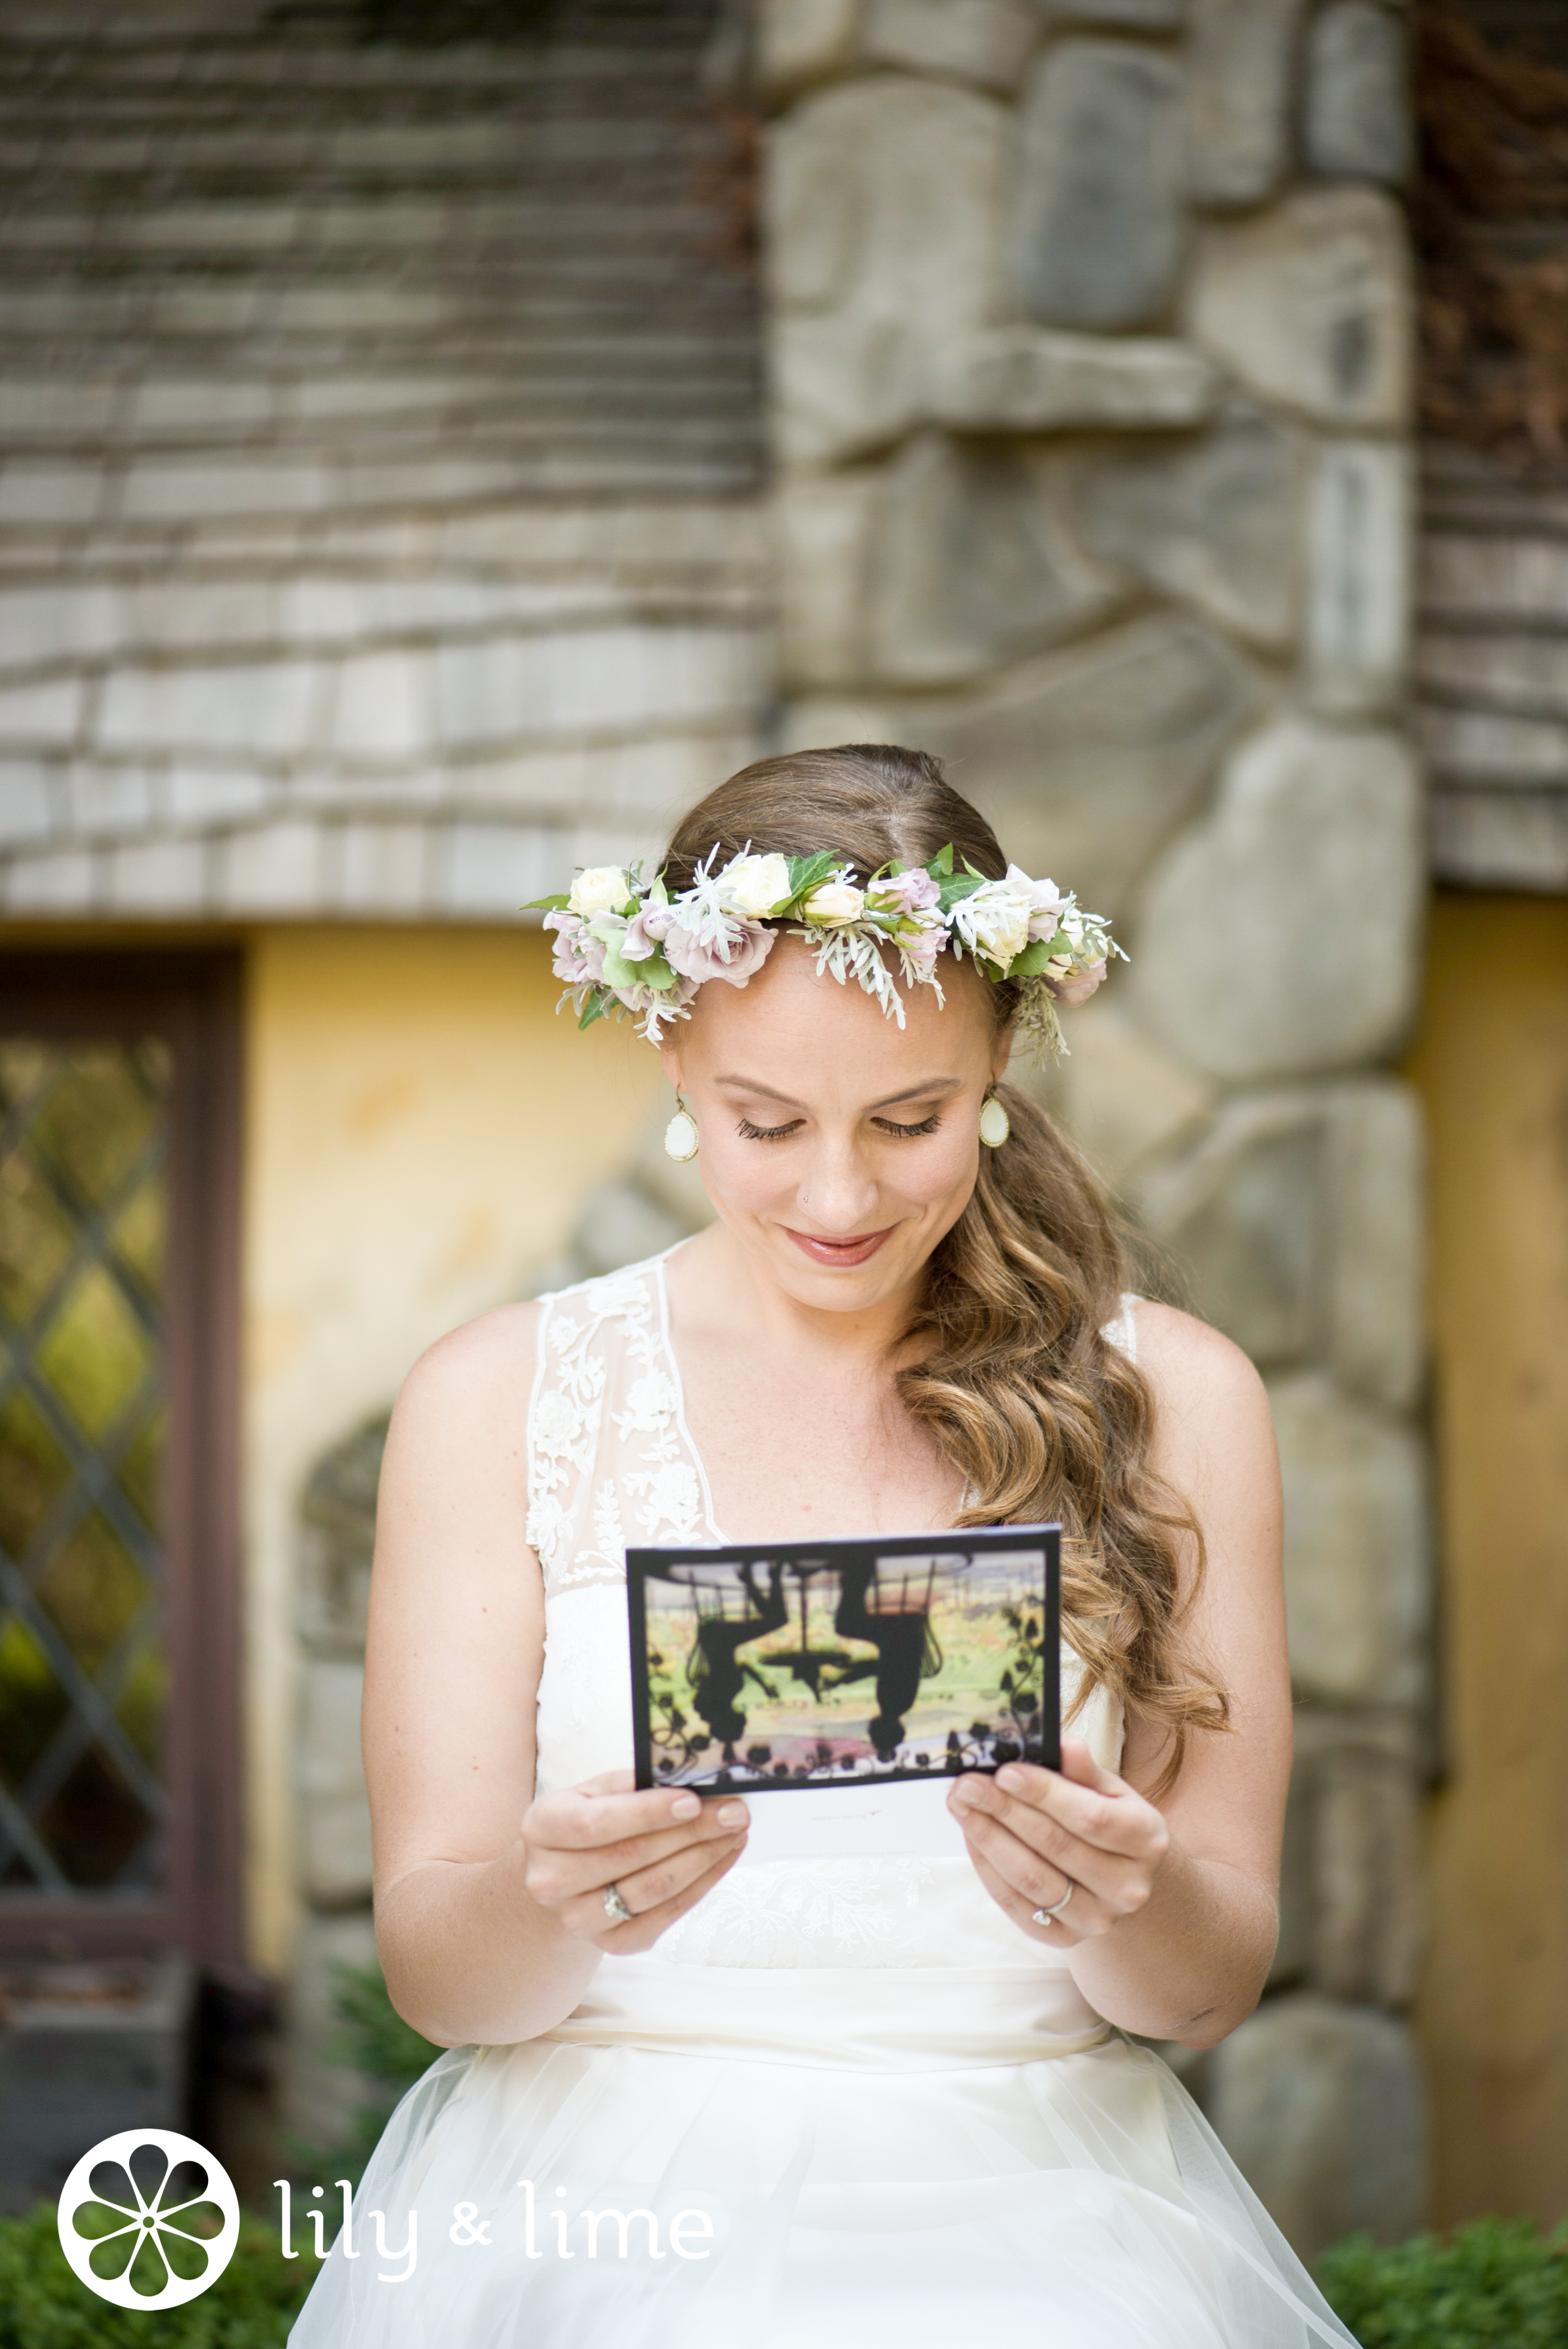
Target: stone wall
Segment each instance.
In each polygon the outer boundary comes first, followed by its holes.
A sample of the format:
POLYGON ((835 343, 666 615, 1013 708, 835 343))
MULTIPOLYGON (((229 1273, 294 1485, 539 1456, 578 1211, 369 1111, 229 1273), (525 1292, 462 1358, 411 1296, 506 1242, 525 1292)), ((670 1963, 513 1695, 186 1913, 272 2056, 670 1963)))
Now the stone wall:
POLYGON ((1071 884, 1129 940, 1131 970, 1072 1025, 1072 1057, 1045 1090, 1067 1123, 1189 1272, 1197 1306, 1247 1347, 1271 1383, 1284 1464, 1292 1664, 1301 1710, 1280 1954, 1265 2007, 1192 2074, 1227 2142, 1307 2253, 1356 2223, 1396 2236, 1418 2223, 1424 2191, 1420 2090, 1405 2020, 1420 1941, 1416 1833, 1428 1716, 1428 1540, 1422 1428, 1421 1137, 1410 1092, 1391 1071, 1411 1016, 1424 881, 1422 804, 1406 704, 1411 541, 1411 286, 1400 183, 1410 161, 1401 11, 1358 0, 767 0, 753 68, 765 107, 773 398, 786 742, 904 738, 942 752, 1023 864, 1071 884))

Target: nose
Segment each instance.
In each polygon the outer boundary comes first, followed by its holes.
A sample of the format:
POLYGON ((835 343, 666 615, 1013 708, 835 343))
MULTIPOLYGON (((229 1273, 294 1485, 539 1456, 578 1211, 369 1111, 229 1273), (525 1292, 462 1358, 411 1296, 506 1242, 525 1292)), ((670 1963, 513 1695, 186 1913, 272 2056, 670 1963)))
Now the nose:
POLYGON ((802 1177, 796 1196, 812 1229, 826 1237, 837 1237, 874 1229, 878 1186, 849 1138, 835 1141, 826 1137, 802 1177))

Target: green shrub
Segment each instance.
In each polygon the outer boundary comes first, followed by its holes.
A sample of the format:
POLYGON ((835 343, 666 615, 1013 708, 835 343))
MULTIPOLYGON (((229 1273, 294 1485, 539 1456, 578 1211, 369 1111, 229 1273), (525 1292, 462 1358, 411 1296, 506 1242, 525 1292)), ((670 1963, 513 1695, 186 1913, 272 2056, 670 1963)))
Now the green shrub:
POLYGON ((286 2139, 284 2152, 286 2164, 299 2179, 347 2176, 356 2189, 394 2106, 441 2051, 402 2020, 393 2008, 379 1970, 375 1964, 358 1969, 340 1962, 334 1966, 333 2008, 338 2027, 327 2052, 330 2060, 359 2073, 369 2086, 367 2101, 355 2116, 348 2140, 332 2148, 286 2139))
POLYGON ((1331 2304, 1366 2349, 1568 2349, 1568 2225, 1543 2239, 1531 2221, 1506 2221, 1491 2217, 1459 2230, 1449 2239, 1423 2235, 1394 2248, 1378 2248, 1366 2236, 1352 2237, 1324 2257, 1318 2280, 1331 2304))
POLYGON ((340 2032, 336 2052, 344 2062, 395 2092, 397 2098, 420 2077, 441 2051, 405 2022, 394 2010, 379 1970, 374 1966, 357 1968, 339 1963, 333 1969, 336 1978, 333 2003, 340 2032))
POLYGON ((238 2244, 224 2274, 206 2292, 180 2308, 159 2312, 150 2324, 148 2311, 119 2309, 99 2299, 72 2273, 60 2249, 54 2204, 41 2204, 24 2216, 0 2219, 0 2349, 280 2349, 318 2269, 315 2259, 283 2260, 275 2224, 244 2215, 238 2244))

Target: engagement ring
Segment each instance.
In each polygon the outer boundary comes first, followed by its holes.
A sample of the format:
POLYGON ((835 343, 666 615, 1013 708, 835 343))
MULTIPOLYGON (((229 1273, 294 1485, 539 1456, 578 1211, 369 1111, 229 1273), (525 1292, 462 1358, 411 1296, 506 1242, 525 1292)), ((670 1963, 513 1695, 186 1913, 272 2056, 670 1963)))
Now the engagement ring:
POLYGON ((603 1905, 606 1915, 611 1923, 618 1925, 632 1921, 633 1913, 626 1904, 617 1885, 613 1882, 605 1889, 603 1896, 603 1905))
POLYGON ((1059 1901, 1051 1907, 1036 1909, 1033 1914, 1032 1921, 1039 1925, 1045 1925, 1058 1920, 1071 1899, 1075 1887, 1075 1883, 1069 1878, 1067 1889, 1059 1901))

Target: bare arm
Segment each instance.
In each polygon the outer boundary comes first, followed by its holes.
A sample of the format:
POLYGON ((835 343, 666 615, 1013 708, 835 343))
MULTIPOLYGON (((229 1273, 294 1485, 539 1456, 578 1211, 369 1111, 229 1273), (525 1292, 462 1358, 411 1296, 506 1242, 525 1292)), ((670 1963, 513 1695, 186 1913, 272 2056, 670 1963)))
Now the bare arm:
POLYGON ((1252 2011, 1276 1945, 1279 1847, 1292 1748, 1281 1556, 1282 1514, 1277 1458, 1266 1396, 1251 1365, 1226 1339, 1168 1308, 1137 1307, 1140 1360, 1154 1389, 1158 1416, 1153 1465, 1192 1506, 1203 1528, 1208 1567, 1189 1630, 1196 1651, 1231 1696, 1232 1733, 1192 1733, 1177 1782, 1157 1805, 1147 1799, 1169 1751, 1149 1723, 1129 1722, 1121 1776, 1098 1770, 1082 1744, 1064 1745, 1063 1775, 1014 1766, 993 1780, 962 1779, 954 1791, 981 1878, 1010 1914, 1054 1947, 1070 1946, 1072 1971, 1087 1998, 1108 2020, 1134 2032, 1206 2046, 1220 2039, 1252 2011), (1033 1913, 1061 1899, 1070 1878, 1075 1888, 1060 1924, 1034 1927, 1033 1913))
POLYGON ((645 1948, 733 1861, 742 1838, 718 1810, 661 1790, 637 1795, 606 1782, 535 1800, 535 1714, 544 1644, 544 1594, 538 1561, 525 1540, 525 1440, 536 1308, 507 1307, 452 1333, 416 1364, 397 1403, 383 1463, 368 1636, 363 1742, 373 1826, 377 1941, 393 2004, 405 2018, 438 2044, 514 2043, 549 2030, 577 2004, 603 1951, 645 1948), (637 1913, 633 1924, 609 1926, 600 1887, 616 1879, 637 1913))

